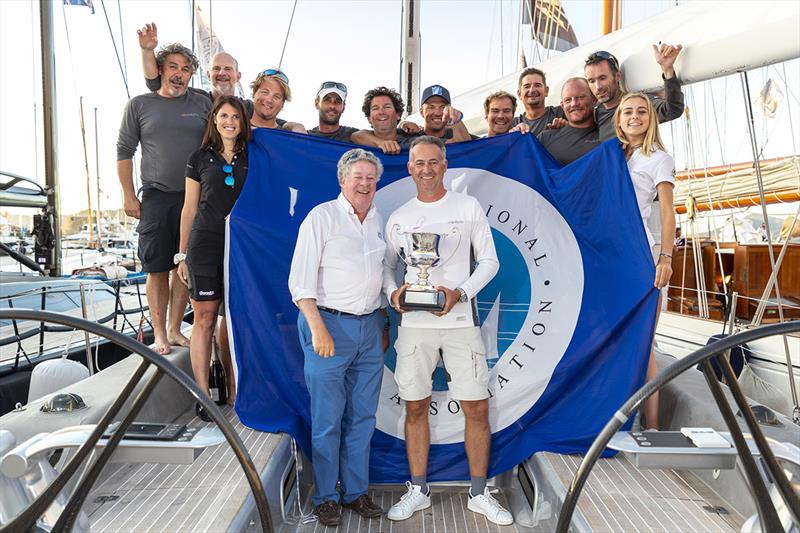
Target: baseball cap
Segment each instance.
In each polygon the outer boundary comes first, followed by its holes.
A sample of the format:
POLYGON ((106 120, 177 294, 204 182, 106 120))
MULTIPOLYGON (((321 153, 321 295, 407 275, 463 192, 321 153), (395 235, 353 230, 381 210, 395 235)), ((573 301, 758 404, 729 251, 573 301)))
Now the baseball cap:
POLYGON ((438 96, 442 98, 449 104, 451 103, 451 100, 449 92, 446 88, 440 85, 433 85, 424 89, 422 96, 421 103, 425 103, 428 99, 434 96, 438 96))
POLYGON ((336 94, 344 101, 346 100, 347 92, 347 88, 343 83, 332 81, 327 81, 322 83, 317 93, 317 97, 321 99, 327 95, 332 93, 336 94))

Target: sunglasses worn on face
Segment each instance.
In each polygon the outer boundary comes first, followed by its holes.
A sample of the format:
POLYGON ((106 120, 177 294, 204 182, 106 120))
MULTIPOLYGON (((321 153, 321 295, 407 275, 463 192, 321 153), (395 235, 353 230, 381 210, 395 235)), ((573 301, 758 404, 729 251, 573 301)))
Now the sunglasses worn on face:
POLYGON ((233 166, 230 164, 224 164, 222 169, 227 175, 224 182, 226 186, 234 187, 235 181, 233 174, 233 166))
POLYGON ((596 51, 590 55, 587 59, 587 64, 591 62, 595 62, 597 60, 607 60, 614 70, 619 70, 619 64, 617 59, 610 53, 606 51, 596 51))
POLYGON ((280 70, 276 69, 266 69, 260 73, 260 75, 280 78, 285 84, 289 85, 289 81, 288 77, 285 73, 280 70))
POLYGON ((331 81, 327 81, 322 83, 319 90, 335 88, 347 94, 347 87, 342 83, 331 81))

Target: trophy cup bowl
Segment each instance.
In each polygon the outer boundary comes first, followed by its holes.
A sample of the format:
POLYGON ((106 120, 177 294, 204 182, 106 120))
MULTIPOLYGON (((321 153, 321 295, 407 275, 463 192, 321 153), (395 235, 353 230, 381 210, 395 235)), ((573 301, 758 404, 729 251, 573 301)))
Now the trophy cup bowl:
MULTIPOLYGON (((430 269, 441 264, 441 257, 439 251, 439 244, 446 235, 427 232, 400 232, 397 224, 394 229, 403 244, 403 255, 396 251, 406 264, 419 270, 417 280, 408 286, 406 290, 400 297, 400 308, 405 311, 429 311, 434 312, 443 311, 445 304, 445 294, 430 284, 430 269)), ((457 250, 461 238, 456 246, 457 250)))

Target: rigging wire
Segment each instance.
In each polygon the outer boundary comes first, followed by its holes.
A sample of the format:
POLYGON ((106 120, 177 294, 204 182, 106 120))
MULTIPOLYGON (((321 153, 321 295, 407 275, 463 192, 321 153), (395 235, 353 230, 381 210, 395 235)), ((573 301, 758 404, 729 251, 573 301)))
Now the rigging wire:
POLYGON ((500 57, 501 77, 505 75, 504 52, 504 25, 503 4, 503 0, 500 0, 499 4, 500 16, 500 20, 499 24, 500 28, 500 57))
POLYGON ((283 45, 280 58, 278 65, 278 69, 281 69, 283 60, 292 26, 293 21, 297 5, 297 0, 294 0, 293 6, 283 45))
POLYGON ((123 66, 123 76, 127 84, 128 73, 127 72, 127 65, 125 44, 124 35, 122 13, 122 9, 121 0, 117 0, 118 10, 118 18, 121 41, 122 58, 123 66))
MULTIPOLYGON (((793 154, 798 152, 794 129, 792 116, 791 109, 791 102, 787 97, 787 110, 790 128, 792 142, 793 154)), ((782 80, 787 93, 791 93, 791 92, 786 81, 786 62, 782 62, 783 71, 783 75, 778 73, 782 80)))
POLYGON ((120 70, 127 97, 129 100, 131 97, 127 77, 127 76, 122 63, 119 52, 107 12, 105 5, 104 0, 101 0, 101 4, 109 33, 120 70))

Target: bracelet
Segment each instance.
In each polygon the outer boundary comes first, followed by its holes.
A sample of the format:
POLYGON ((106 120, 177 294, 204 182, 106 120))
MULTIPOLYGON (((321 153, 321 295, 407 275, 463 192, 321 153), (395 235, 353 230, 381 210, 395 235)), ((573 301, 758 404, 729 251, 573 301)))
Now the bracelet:
POLYGON ((672 255, 662 252, 660 254, 659 252, 659 257, 665 257, 671 259, 672 257, 672 255))

